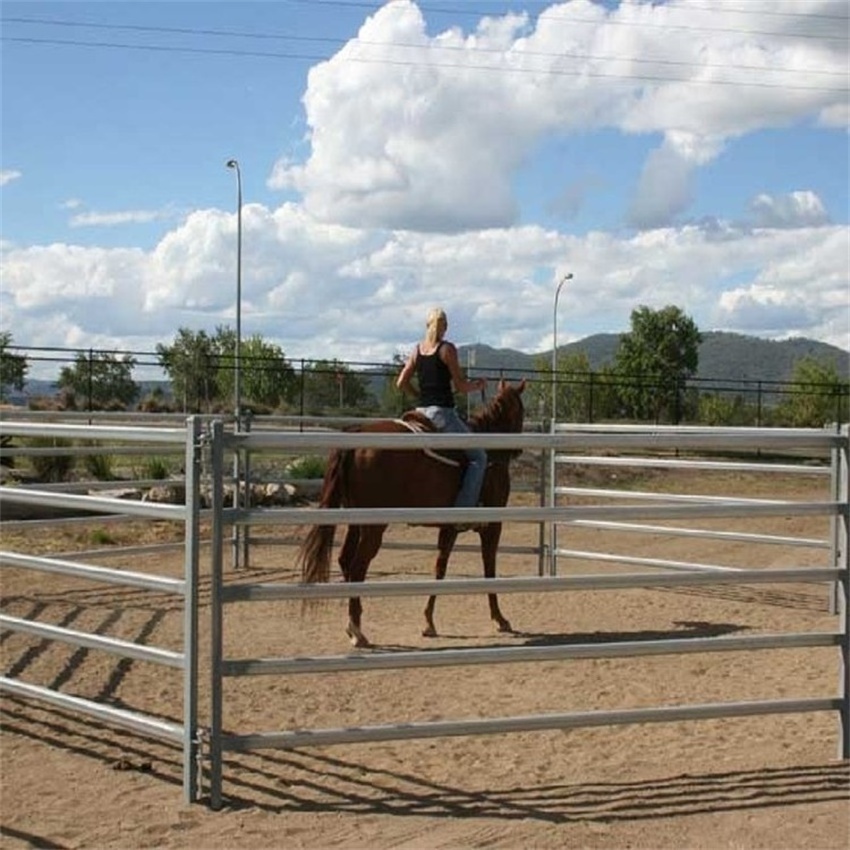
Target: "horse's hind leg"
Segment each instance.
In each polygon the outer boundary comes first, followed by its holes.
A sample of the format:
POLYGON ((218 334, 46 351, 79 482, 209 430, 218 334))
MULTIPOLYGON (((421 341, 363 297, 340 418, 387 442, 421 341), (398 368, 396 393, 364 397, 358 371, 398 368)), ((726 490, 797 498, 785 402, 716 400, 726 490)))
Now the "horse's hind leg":
MULTIPOLYGON (((340 554, 340 566, 346 581, 350 583, 364 581, 370 564, 380 548, 386 526, 350 526, 340 554)), ((353 646, 360 648, 371 646, 361 628, 362 604, 359 597, 349 597, 349 621, 346 631, 353 646)))
MULTIPOLYGON (((361 526, 348 526, 346 534, 338 558, 338 562, 345 582, 352 582, 352 569, 360 538, 361 526)), ((346 630, 348 635, 357 646, 352 629, 352 624, 356 622, 358 626, 358 633, 362 609, 360 598, 349 598, 348 606, 349 612, 349 623, 346 630)), ((361 634, 361 640, 365 641, 361 634)))
MULTIPOLYGON (((434 570, 435 580, 443 580, 446 574, 449 559, 458 534, 457 528, 452 524, 451 526, 441 526, 438 539, 438 555, 434 570)), ((437 632, 433 618, 436 596, 432 595, 428 599, 424 613, 426 625, 421 634, 426 637, 437 637, 437 632)))

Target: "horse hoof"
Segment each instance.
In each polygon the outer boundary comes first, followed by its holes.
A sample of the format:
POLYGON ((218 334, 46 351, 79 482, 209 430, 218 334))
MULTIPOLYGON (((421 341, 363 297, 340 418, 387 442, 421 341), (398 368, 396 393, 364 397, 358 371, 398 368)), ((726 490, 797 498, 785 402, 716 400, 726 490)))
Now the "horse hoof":
POLYGON ((428 625, 422 632, 422 637, 437 637, 438 635, 436 630, 433 625, 428 625))
POLYGON ((351 645, 355 648, 366 648, 372 646, 368 640, 359 629, 349 626, 346 631, 346 632, 350 639, 351 645))
POLYGON ((500 633, 513 633, 514 631, 511 625, 508 621, 504 620, 497 624, 497 631, 500 633))

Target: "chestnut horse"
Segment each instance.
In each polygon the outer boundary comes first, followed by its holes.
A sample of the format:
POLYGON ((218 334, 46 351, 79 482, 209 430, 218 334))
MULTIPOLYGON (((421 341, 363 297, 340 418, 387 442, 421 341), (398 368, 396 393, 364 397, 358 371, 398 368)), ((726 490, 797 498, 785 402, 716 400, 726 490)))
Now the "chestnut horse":
MULTIPOLYGON (((460 486, 462 467, 456 460, 452 463, 440 458, 431 450, 393 449, 338 449, 331 453, 326 470, 319 506, 323 508, 435 508, 452 506, 460 486)), ((497 394, 487 406, 470 417, 469 425, 474 432, 517 433, 522 431, 524 411, 521 395, 525 387, 525 380, 514 386, 500 380, 497 394)), ((380 550, 385 525, 349 525, 338 559, 344 580, 351 583, 364 581, 370 563, 380 550)), ((304 583, 328 582, 335 529, 334 525, 315 525, 300 548, 298 559, 304 583)), ((488 452, 488 463, 479 503, 485 507, 504 507, 510 494, 509 462, 520 450, 496 450, 488 452)), ((501 522, 490 522, 475 528, 479 535, 485 577, 495 577, 497 551, 502 529, 501 522)), ((459 532, 458 525, 439 525, 438 554, 434 570, 437 581, 444 579, 449 558, 459 532)), ((362 606, 359 596, 349 599, 349 619, 347 633, 355 647, 370 646, 361 629, 362 606)), ((406 424, 397 420, 385 420, 353 427, 354 431, 393 433, 410 431, 406 424)), ((490 615, 500 632, 512 632, 510 624, 501 613, 496 594, 488 594, 490 615)), ((424 636, 437 636, 433 616, 435 597, 431 596, 426 604, 424 636)), ((464 457, 463 453, 453 449, 450 455, 464 457)))

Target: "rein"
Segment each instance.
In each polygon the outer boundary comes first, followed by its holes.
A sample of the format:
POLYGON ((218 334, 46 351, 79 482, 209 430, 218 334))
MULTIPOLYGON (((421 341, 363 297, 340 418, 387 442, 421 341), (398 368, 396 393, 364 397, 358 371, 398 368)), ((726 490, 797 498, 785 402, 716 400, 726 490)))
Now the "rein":
MULTIPOLYGON (((440 454, 434 450, 429 448, 422 448, 424 454, 444 464, 456 467, 460 466, 460 462, 447 456, 440 454)), ((414 420, 410 421, 398 418, 393 421, 397 424, 402 426, 413 433, 425 433, 426 431, 430 433, 430 429, 424 428, 422 424, 414 420)))

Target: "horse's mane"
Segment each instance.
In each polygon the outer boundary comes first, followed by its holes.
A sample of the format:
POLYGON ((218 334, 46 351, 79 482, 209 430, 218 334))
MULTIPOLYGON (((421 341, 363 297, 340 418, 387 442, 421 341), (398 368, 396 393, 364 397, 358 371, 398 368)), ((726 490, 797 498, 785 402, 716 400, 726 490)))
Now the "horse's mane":
POLYGON ((469 420, 469 425, 472 430, 479 433, 498 432, 505 433, 511 421, 509 404, 519 408, 518 423, 521 429, 524 409, 519 393, 512 387, 508 387, 494 397, 486 407, 474 413, 469 420))
MULTIPOLYGON (((524 408, 520 393, 515 387, 507 386, 495 396, 487 406, 471 415, 468 423, 472 431, 479 433, 507 433, 521 431, 524 413, 524 408), (513 416, 511 407, 515 408, 513 416)), ((487 453, 492 461, 500 457, 505 457, 509 460, 520 455, 522 450, 491 450, 487 453)))

